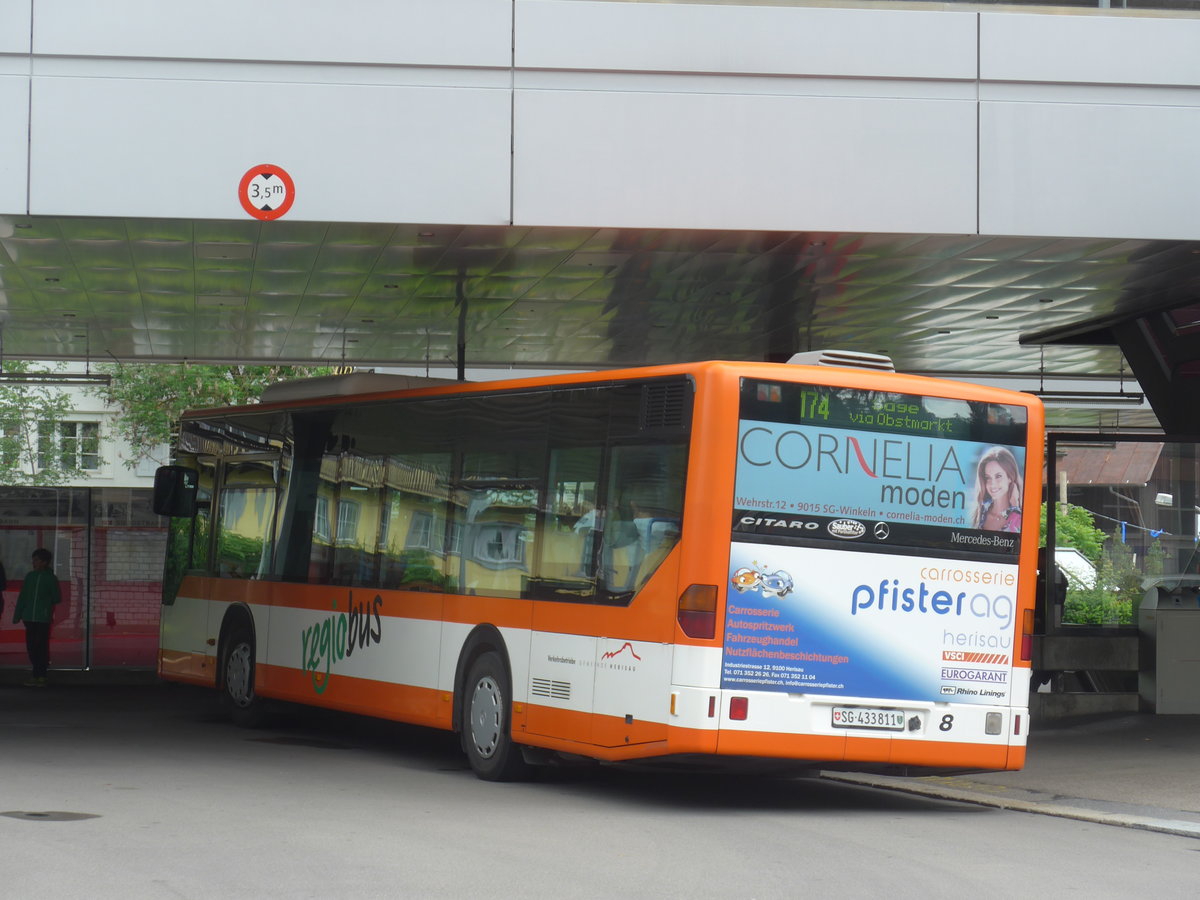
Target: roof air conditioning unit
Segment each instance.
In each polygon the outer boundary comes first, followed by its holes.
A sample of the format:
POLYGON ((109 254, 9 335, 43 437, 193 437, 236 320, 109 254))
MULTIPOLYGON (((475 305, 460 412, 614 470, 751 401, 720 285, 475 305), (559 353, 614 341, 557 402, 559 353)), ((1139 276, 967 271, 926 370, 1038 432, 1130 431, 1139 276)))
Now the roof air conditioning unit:
POLYGON ((895 367, 891 359, 886 355, 844 350, 822 350, 796 353, 788 360, 788 364, 826 366, 863 369, 888 372, 895 372, 895 367))

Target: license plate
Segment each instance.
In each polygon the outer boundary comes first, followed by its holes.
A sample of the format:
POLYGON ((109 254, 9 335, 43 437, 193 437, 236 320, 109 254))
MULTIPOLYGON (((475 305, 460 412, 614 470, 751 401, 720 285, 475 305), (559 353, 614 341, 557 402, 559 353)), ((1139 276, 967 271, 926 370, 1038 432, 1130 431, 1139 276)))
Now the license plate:
POLYGON ((905 726, 905 712, 900 710, 865 707, 833 707, 832 712, 832 726, 836 728, 863 728, 902 731, 905 726))

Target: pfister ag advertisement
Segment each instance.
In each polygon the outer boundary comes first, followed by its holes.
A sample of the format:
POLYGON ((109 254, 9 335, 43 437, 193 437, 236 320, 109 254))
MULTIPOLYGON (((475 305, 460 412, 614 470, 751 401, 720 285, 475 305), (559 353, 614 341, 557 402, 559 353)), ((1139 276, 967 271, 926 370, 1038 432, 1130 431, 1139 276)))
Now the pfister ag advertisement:
POLYGON ((947 701, 1004 705, 1010 702, 1018 566, 1010 563, 920 558, 910 556, 808 547, 734 542, 731 549, 722 679, 723 688, 919 701, 947 701))

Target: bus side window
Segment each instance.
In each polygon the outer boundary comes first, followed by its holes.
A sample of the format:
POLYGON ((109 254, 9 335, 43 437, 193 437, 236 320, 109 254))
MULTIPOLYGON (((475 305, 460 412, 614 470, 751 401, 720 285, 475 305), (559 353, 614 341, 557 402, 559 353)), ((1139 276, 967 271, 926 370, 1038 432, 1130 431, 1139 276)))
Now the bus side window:
MULTIPOLYGON (((399 454, 390 458, 385 471, 386 499, 380 532, 381 580, 382 587, 430 591, 446 590, 445 559, 447 551, 447 501, 451 454, 447 452, 399 454)), ((457 546, 452 543, 449 552, 457 552, 457 546)))
POLYGON ((198 482, 194 515, 188 518, 172 517, 169 521, 167 551, 165 561, 162 594, 163 603, 173 603, 185 575, 191 572, 207 570, 208 564, 214 467, 211 461, 189 457, 183 457, 181 461, 198 472, 198 482))
POLYGON ((521 597, 536 566, 539 533, 540 501, 544 487, 547 437, 546 414, 547 395, 538 393, 498 397, 468 398, 453 404, 456 465, 448 511, 451 518, 448 535, 459 551, 448 554, 447 573, 452 590, 466 594, 521 597))
POLYGON ((276 480, 277 460, 256 460, 228 466, 219 500, 216 563, 217 574, 223 577, 244 578, 259 578, 268 573, 272 556, 277 493, 276 480))
POLYGON ((599 447, 557 448, 550 452, 549 479, 543 511, 538 564, 529 586, 529 595, 536 598, 583 600, 594 600, 596 581, 596 547, 602 527, 600 512, 596 506, 601 469, 602 452, 599 447))
POLYGON ((601 571, 605 588, 611 596, 639 590, 679 539, 684 485, 685 447, 681 444, 616 447, 612 449, 607 488, 608 500, 604 526, 601 571))
POLYGON ((379 567, 379 530, 382 517, 384 459, 373 455, 350 451, 342 454, 339 460, 336 487, 336 514, 330 522, 334 532, 331 583, 350 586, 378 585, 379 567))

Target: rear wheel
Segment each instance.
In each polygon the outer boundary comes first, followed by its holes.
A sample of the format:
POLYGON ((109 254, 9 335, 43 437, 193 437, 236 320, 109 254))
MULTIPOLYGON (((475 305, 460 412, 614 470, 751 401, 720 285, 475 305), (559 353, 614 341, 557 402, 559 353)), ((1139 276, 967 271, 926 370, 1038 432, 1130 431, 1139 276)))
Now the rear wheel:
POLYGON ((253 636, 243 624, 234 627, 226 642, 221 667, 224 701, 235 724, 244 727, 256 727, 262 723, 264 716, 264 704, 255 692, 255 653, 253 636))
POLYGON ((526 776, 528 769, 520 748, 511 739, 511 692, 506 668, 500 656, 494 652, 487 652, 478 657, 470 667, 465 686, 462 729, 463 746, 472 769, 481 780, 506 781, 526 776))

